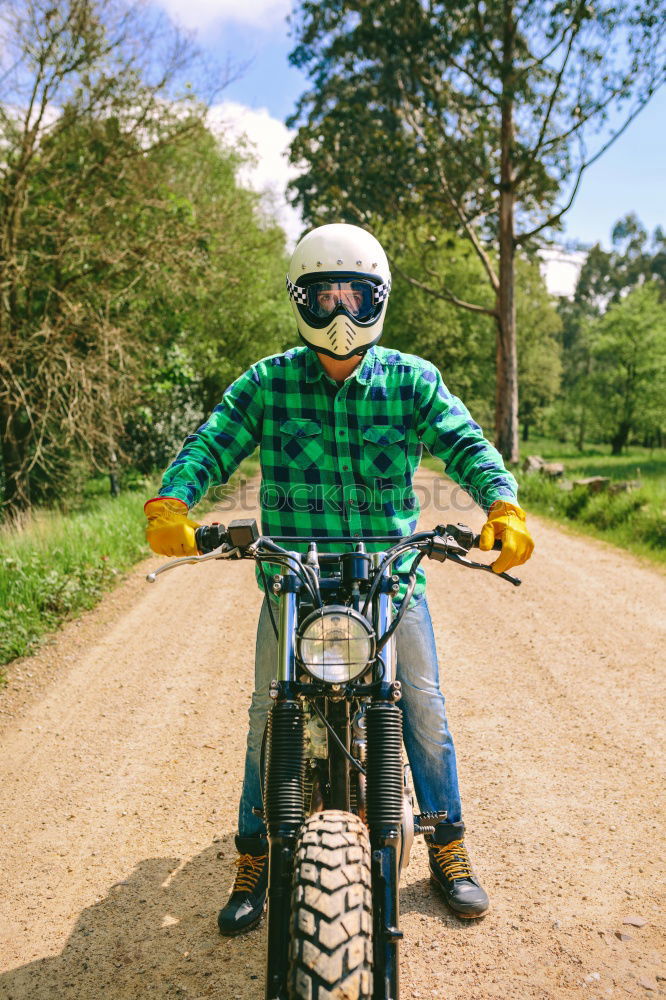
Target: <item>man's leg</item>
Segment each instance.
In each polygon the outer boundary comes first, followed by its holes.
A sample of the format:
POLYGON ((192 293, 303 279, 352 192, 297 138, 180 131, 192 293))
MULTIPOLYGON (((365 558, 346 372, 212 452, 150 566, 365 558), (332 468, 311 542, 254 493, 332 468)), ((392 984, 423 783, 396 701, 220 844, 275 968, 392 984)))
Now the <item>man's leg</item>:
POLYGON ((258 622, 255 655, 255 684, 250 707, 243 787, 239 806, 237 846, 238 853, 236 877, 229 900, 218 916, 218 925, 221 933, 231 936, 249 930, 259 922, 265 905, 267 882, 267 860, 268 850, 264 823, 252 810, 262 806, 260 761, 263 736, 270 703, 268 692, 269 684, 276 672, 277 644, 270 620, 267 604, 264 599, 258 622))
POLYGON ((488 897, 473 873, 463 840, 464 828, 458 782, 455 750, 447 722, 444 697, 440 691, 437 653, 430 614, 425 596, 408 611, 396 632, 397 679, 401 681, 405 747, 411 767, 416 795, 422 812, 447 812, 447 821, 437 824, 434 836, 428 838, 431 874, 442 890, 447 902, 460 917, 480 917, 488 908, 488 897))
POLYGON ((261 750, 267 718, 271 703, 268 692, 270 681, 277 676, 277 641, 272 627, 266 597, 260 612, 257 629, 255 653, 255 682, 249 712, 249 718, 243 786, 239 805, 238 822, 238 832, 240 837, 266 837, 266 829, 262 820, 252 812, 254 808, 261 808, 263 800, 260 771, 261 750))

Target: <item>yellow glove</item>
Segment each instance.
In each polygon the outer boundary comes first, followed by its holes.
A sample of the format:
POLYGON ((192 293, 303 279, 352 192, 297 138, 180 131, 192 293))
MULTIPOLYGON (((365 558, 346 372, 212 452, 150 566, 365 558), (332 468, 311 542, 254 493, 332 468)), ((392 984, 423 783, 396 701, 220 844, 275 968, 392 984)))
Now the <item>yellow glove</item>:
POLYGON ((146 535, 147 542, 155 553, 167 556, 198 555, 194 532, 200 525, 188 519, 188 507, 183 501, 169 497, 158 497, 150 500, 144 505, 144 512, 148 520, 146 535))
POLYGON ((491 507, 488 513, 488 519, 482 529, 479 542, 479 548, 486 551, 491 550, 496 539, 501 539, 502 543, 501 553, 492 565, 493 571, 497 573, 504 572, 527 561, 533 552, 534 544, 525 523, 526 513, 518 506, 503 500, 498 500, 491 507))

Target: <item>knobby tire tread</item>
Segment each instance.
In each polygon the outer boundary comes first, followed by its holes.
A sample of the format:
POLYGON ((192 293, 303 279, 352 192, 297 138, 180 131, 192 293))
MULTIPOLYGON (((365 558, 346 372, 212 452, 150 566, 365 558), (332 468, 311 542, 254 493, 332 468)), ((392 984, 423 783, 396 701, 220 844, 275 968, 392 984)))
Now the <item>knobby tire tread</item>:
POLYGON ((290 937, 289 1000, 372 1000, 372 905, 369 840, 366 825, 354 814, 336 810, 328 810, 310 815, 301 829, 295 856, 292 889, 292 909, 290 937))

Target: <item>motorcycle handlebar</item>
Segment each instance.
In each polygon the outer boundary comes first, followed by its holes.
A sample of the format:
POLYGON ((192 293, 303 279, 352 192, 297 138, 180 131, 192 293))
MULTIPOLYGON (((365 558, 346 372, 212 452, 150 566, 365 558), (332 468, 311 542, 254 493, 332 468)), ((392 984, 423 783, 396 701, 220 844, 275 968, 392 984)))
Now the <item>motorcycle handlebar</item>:
MULTIPOLYGON (((502 543, 501 539, 496 539, 492 547, 493 551, 502 551, 502 543)), ((475 535, 473 547, 475 548, 479 548, 480 535, 475 535)))
POLYGON ((201 525, 195 532, 195 539, 197 547, 200 553, 205 554, 212 552, 228 541, 228 535, 224 525, 219 523, 215 523, 210 525, 201 525))
MULTIPOLYGON (((219 522, 209 525, 203 525, 196 529, 195 538, 198 550, 203 554, 209 553, 229 542, 229 537, 225 526, 219 522)), ((479 548, 480 535, 470 533, 471 543, 470 548, 479 548)), ((493 550, 501 551, 503 543, 499 539, 494 542, 493 550)), ((348 539, 353 542, 364 541, 373 541, 370 535, 367 539, 348 539)), ((382 535, 377 540, 386 540, 382 535)), ((399 539, 390 539, 395 542, 399 539)), ((436 534, 440 531, 436 529, 436 534)), ((306 539, 310 541, 315 539, 306 539)))

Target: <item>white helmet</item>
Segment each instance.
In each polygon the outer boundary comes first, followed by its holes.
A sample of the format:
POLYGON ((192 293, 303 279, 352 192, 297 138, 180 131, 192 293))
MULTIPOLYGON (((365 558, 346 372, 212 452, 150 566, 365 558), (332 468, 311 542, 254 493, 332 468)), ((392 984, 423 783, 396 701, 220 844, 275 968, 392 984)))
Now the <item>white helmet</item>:
POLYGON ((391 281, 390 271, 386 255, 376 238, 357 226, 346 224, 328 224, 315 229, 304 236, 293 253, 286 281, 300 336, 309 347, 330 357, 345 359, 357 354, 363 355, 381 337, 391 281))

